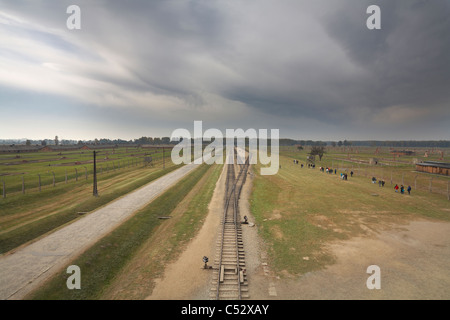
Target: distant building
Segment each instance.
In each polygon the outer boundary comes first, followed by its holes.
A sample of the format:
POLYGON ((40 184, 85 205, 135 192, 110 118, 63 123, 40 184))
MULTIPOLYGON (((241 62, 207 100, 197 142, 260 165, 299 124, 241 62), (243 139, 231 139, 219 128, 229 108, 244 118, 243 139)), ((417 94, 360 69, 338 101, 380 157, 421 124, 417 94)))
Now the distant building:
POLYGON ((424 162, 416 163, 416 170, 422 172, 430 173, 435 174, 439 174, 449 176, 450 174, 450 163, 437 162, 431 161, 428 161, 424 162))
POLYGON ((18 153, 35 152, 39 151, 42 147, 43 146, 29 145, 31 146, 21 145, 1 145, 0 148, 0 153, 18 153))

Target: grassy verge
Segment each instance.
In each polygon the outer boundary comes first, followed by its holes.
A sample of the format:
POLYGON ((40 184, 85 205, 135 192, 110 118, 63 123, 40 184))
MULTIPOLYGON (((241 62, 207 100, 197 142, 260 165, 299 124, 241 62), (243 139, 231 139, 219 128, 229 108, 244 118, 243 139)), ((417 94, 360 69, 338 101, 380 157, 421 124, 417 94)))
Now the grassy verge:
POLYGON ((388 184, 383 188, 370 182, 370 177, 356 176, 346 181, 340 180, 339 175, 322 173, 317 169, 302 168, 292 163, 292 158, 281 156, 280 163, 282 168, 275 176, 259 176, 259 166, 255 167, 255 177, 250 205, 261 235, 268 245, 269 255, 275 271, 280 275, 297 275, 320 269, 334 261, 334 257, 326 250, 326 244, 333 240, 344 239, 380 231, 385 228, 390 228, 398 223, 404 223, 417 218, 450 221, 448 209, 448 200, 440 195, 414 191, 411 196, 396 194, 388 184))
POLYGON ((8 223, 20 221, 20 219, 25 219, 24 224, 16 227, 5 230, 0 230, 0 253, 5 253, 25 243, 41 236, 59 227, 80 217, 80 212, 90 212, 148 183, 178 168, 180 166, 172 166, 168 168, 149 172, 143 171, 131 181, 127 177, 127 173, 123 174, 112 174, 109 180, 104 181, 105 185, 99 186, 100 193, 100 197, 92 197, 91 192, 92 185, 88 182, 83 183, 79 189, 74 190, 73 186, 62 186, 58 187, 53 190, 46 190, 39 194, 30 194, 26 198, 14 197, 5 199, 2 203, 2 212, 1 216, 9 216, 13 218, 1 224, 2 229, 8 227, 8 223), (30 217, 22 217, 25 212, 30 212, 30 217), (46 207, 49 203, 57 206, 50 208, 46 207), (64 197, 68 197, 67 203, 64 203, 64 197), (34 217, 36 219, 31 221, 26 220, 34 217), (47 216, 39 216, 41 212, 47 216), (73 198, 74 193, 79 194, 73 198))
POLYGON ((157 216, 166 216, 170 214, 198 182, 210 167, 206 165, 202 165, 197 169, 156 199, 148 206, 137 213, 110 234, 102 239, 76 259, 70 263, 79 266, 81 270, 81 290, 67 290, 66 283, 67 275, 64 269, 40 289, 28 298, 37 299, 98 299, 118 274, 146 240, 151 236, 157 226, 163 222, 157 216))
MULTIPOLYGON (((198 183, 186 196, 171 213, 171 219, 167 220, 156 228, 149 239, 144 243, 133 257, 121 271, 120 274, 101 296, 101 299, 132 299, 141 300, 146 298, 152 293, 156 279, 162 277, 165 267, 171 262, 176 260, 184 250, 188 243, 199 231, 208 213, 208 207, 210 202, 218 179, 223 168, 223 165, 213 165, 198 183)), ((199 257, 199 266, 202 265, 201 257, 199 257)))

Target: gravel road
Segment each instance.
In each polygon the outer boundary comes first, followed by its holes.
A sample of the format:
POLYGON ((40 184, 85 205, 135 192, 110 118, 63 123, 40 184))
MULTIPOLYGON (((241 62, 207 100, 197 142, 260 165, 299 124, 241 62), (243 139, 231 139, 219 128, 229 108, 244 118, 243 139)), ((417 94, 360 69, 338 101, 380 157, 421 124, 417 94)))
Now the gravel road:
POLYGON ((0 299, 21 299, 28 293, 58 271, 74 258, 115 228, 141 208, 145 206, 193 170, 199 166, 195 164, 188 164, 107 205, 31 244, 11 253, 0 257, 0 299))

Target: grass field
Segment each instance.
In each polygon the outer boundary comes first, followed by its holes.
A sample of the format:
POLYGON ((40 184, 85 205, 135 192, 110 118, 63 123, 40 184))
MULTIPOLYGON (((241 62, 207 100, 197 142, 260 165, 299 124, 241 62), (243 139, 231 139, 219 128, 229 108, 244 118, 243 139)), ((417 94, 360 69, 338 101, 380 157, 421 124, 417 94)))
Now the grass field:
POLYGON ((183 244, 194 236, 207 212, 207 208, 213 192, 215 183, 220 175, 221 166, 214 166, 202 165, 146 207, 138 212, 109 235, 99 241, 74 261, 70 263, 79 266, 82 271, 82 290, 69 290, 66 286, 67 275, 65 269, 44 286, 28 297, 32 299, 99 299, 115 297, 121 297, 142 299, 151 292, 152 282, 162 270, 162 265, 174 258, 179 254, 183 244), (168 220, 161 220, 156 217, 161 215, 174 217, 168 220), (171 224, 170 230, 165 229, 165 224, 171 224))
MULTIPOLYGON (((54 181, 56 185, 86 181, 86 176, 92 180, 93 168, 93 151, 85 150, 79 150, 77 151, 47 152, 19 153, 15 154, 0 154, 0 197, 3 193, 3 181, 5 184, 7 197, 21 193, 24 188, 25 194, 39 192, 39 175, 41 183, 41 191, 49 188, 53 188, 54 181)), ((163 160, 163 148, 153 148, 149 149, 135 148, 111 148, 109 149, 102 149, 97 152, 97 165, 98 179, 102 179, 103 175, 120 169, 141 167, 145 165, 144 159, 152 157, 152 165, 157 166, 162 164, 163 160)), ((170 149, 166 148, 164 154, 166 162, 170 162, 170 149)))
MULTIPOLYGON (((155 161, 153 166, 140 164, 136 165, 124 166, 120 169, 104 171, 98 177, 98 183, 99 197, 93 197, 92 174, 87 180, 83 178, 76 182, 68 183, 58 183, 55 187, 51 186, 42 189, 42 192, 31 192, 24 195, 20 192, 8 195, 5 199, 0 199, 0 253, 4 253, 37 238, 78 218, 136 189, 179 167, 173 165, 171 161, 164 162, 164 170, 161 160, 155 161)), ((39 171, 42 167, 37 166, 29 169, 39 171)))
MULTIPOLYGON (((370 182, 372 174, 365 175, 357 166, 352 167, 357 173, 346 181, 340 179, 340 173, 351 169, 352 163, 338 160, 337 153, 326 153, 321 162, 316 162, 316 169, 310 169, 293 163, 292 159, 299 159, 299 163, 305 163, 306 151, 297 151, 293 148, 284 148, 280 160, 281 168, 276 176, 259 176, 259 165, 254 167, 255 176, 250 206, 262 237, 268 245, 270 258, 276 272, 281 276, 298 275, 311 271, 320 269, 334 261, 334 257, 325 249, 325 244, 337 239, 348 239, 354 236, 363 235, 368 231, 375 231, 385 228, 389 228, 396 223, 418 218, 423 218, 450 221, 450 203, 444 195, 414 189, 411 195, 395 193, 388 179, 384 188, 370 182), (338 174, 327 174, 319 171, 319 166, 330 167, 333 162, 338 174)), ((390 168, 397 175, 412 169, 407 163, 390 168)), ((379 168, 367 167, 369 171, 379 168)), ((444 182, 449 180, 441 178, 444 182)))

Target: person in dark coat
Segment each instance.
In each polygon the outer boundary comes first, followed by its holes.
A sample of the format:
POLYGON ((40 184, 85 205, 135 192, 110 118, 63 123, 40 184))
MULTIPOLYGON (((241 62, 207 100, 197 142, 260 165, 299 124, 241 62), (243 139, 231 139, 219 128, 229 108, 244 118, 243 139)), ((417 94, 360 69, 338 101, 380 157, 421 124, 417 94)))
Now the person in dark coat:
POLYGON ((411 186, 407 186, 409 187, 407 189, 409 196, 412 188, 411 187, 411 186))

